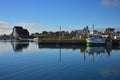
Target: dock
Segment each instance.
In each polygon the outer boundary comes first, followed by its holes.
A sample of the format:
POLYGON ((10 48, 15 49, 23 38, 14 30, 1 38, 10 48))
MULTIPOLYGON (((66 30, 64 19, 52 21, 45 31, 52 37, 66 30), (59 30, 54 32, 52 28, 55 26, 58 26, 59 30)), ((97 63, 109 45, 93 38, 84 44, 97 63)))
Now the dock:
POLYGON ((86 41, 84 40, 41 40, 40 39, 39 44, 50 44, 55 45, 53 44, 64 45, 86 45, 86 41))
POLYGON ((120 46, 120 40, 112 40, 112 45, 116 46, 120 46))
MULTIPOLYGON (((86 46, 87 44, 86 40, 39 40, 38 44, 41 45, 47 45, 45 46, 50 45, 54 45, 65 46, 67 47, 72 45, 75 46, 86 46)), ((108 42, 107 40, 104 46, 120 46, 120 40, 114 40, 110 41, 108 42)), ((93 45, 96 46, 100 46, 98 45, 93 45)), ((103 45, 102 44, 102 46, 103 46, 103 45)), ((57 47, 58 46, 56 46, 56 47, 57 47)))

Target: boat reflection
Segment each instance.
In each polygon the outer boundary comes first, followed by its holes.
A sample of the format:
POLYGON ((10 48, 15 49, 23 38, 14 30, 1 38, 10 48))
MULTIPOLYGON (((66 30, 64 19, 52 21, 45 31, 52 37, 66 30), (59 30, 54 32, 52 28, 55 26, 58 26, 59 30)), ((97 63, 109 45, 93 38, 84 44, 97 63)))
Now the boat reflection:
POLYGON ((11 42, 13 49, 15 52, 20 52, 24 50, 22 49, 27 49, 29 45, 29 42, 23 42, 13 41, 15 42, 11 42))
POLYGON ((111 49, 107 49, 107 48, 103 46, 104 47, 99 46, 101 47, 97 46, 98 47, 88 46, 85 51, 84 56, 84 61, 86 61, 86 53, 89 53, 87 54, 92 55, 92 62, 94 65, 95 59, 95 55, 99 55, 104 54, 102 55, 108 54, 109 57, 110 55, 110 53, 111 49))
POLYGON ((85 52, 87 52, 89 54, 93 55, 94 53, 99 54, 103 53, 104 55, 106 52, 106 51, 105 47, 87 47, 85 52))

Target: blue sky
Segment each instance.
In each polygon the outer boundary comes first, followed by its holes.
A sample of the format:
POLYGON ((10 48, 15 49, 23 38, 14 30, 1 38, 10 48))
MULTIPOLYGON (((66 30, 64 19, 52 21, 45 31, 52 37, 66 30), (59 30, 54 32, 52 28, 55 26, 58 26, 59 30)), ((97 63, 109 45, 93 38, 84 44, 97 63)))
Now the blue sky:
POLYGON ((55 31, 59 29, 59 26, 62 26, 62 29, 65 30, 70 30, 81 29, 85 26, 88 25, 91 29, 93 24, 97 25, 95 27, 99 29, 99 28, 110 27, 120 27, 120 8, 119 6, 102 4, 101 3, 102 0, 0 0, 0 28, 1 32, 7 32, 7 29, 11 28, 15 25, 20 25, 28 29, 32 32, 40 32, 44 30, 51 31, 51 30, 55 31), (8 28, 5 28, 6 27, 8 28))

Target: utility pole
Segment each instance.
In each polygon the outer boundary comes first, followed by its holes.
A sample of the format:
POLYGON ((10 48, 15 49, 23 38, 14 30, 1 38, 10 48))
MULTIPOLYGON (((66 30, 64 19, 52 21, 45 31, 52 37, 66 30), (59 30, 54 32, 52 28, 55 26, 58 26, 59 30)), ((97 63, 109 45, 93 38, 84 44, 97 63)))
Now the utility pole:
POLYGON ((59 39, 61 39, 61 27, 60 25, 59 32, 59 39))
POLYGON ((93 23, 93 36, 94 34, 94 27, 95 25, 93 23))

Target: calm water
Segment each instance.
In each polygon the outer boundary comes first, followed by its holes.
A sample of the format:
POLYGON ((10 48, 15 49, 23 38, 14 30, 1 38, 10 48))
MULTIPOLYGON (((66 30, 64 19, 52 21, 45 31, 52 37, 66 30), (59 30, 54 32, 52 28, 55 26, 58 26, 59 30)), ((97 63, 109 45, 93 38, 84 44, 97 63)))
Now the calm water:
POLYGON ((120 47, 95 47, 75 46, 67 46, 65 49, 62 45, 61 47, 57 45, 56 46, 52 45, 38 45, 38 44, 33 42, 33 43, 24 42, 20 43, 16 42, 0 42, 0 80, 120 80, 120 47))

